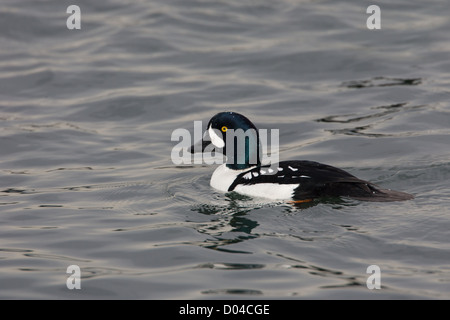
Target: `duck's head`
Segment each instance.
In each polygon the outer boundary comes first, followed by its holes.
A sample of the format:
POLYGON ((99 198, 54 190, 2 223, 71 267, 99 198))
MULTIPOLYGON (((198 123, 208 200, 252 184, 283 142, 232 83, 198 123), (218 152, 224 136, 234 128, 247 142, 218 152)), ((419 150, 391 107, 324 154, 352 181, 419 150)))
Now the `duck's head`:
POLYGON ((203 150, 212 143, 215 147, 221 149, 227 158, 226 165, 231 169, 240 170, 261 164, 261 149, 258 131, 253 123, 247 118, 241 114, 233 112, 221 112, 212 117, 208 123, 207 128, 202 141, 198 142, 191 147, 191 153, 199 149, 203 150))

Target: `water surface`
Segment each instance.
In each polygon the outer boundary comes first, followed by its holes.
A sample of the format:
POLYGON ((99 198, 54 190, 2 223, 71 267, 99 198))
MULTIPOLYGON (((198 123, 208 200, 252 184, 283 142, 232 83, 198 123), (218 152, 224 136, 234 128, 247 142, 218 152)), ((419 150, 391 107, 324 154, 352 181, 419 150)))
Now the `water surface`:
POLYGON ((68 1, 25 1, 5 0, 0 8, 0 299, 289 299, 293 298, 350 299, 450 299, 450 212, 447 205, 450 197, 449 108, 450 89, 450 26, 448 1, 381 1, 381 30, 366 29, 366 9, 371 3, 364 1, 197 1, 76 1, 81 10, 81 30, 68 30, 66 25, 68 1), (232 193, 224 194, 211 189, 208 182, 215 166, 201 165, 174 166, 169 155, 175 144, 169 139, 176 128, 193 130, 194 120, 206 123, 213 114, 227 110, 245 113, 259 128, 280 129, 280 160, 305 159, 329 163, 382 186, 414 194, 415 200, 395 203, 367 203, 345 199, 295 207, 286 203, 270 203, 232 193), (381 272, 381 290, 369 290, 366 285, 368 265, 379 265, 381 272), (81 290, 69 290, 66 285, 68 265, 81 267, 81 290))

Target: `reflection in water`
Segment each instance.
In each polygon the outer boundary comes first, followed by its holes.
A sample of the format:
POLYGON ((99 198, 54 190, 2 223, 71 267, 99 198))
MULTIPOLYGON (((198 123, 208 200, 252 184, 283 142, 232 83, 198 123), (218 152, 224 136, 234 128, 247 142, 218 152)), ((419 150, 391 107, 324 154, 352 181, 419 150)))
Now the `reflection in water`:
POLYGON ((257 264, 237 263, 206 263, 204 264, 198 265, 197 268, 217 269, 222 270, 240 270, 257 269, 261 269, 265 267, 265 265, 263 264, 257 264))
POLYGON ((418 85, 422 83, 422 78, 415 78, 405 79, 399 78, 379 77, 375 77, 368 80, 357 80, 353 81, 343 82, 342 85, 348 88, 359 88, 378 87, 395 86, 414 85, 418 85))
POLYGON ((369 125, 366 125, 368 126, 360 126, 352 128, 348 128, 332 130, 327 130, 327 131, 332 133, 333 134, 337 134, 352 135, 370 137, 375 138, 393 136, 390 134, 370 133, 364 132, 366 130, 371 128, 373 126, 369 125))
POLYGON ((402 107, 406 106, 406 103, 399 103, 385 106, 379 106, 370 109, 382 109, 383 111, 370 112, 370 113, 362 115, 351 114, 349 115, 333 115, 322 118, 316 120, 317 122, 336 123, 352 123, 359 122, 365 120, 380 118, 386 115, 400 111, 402 107))
MULTIPOLYGON (((407 102, 403 102, 384 106, 373 107, 369 110, 376 110, 374 111, 370 111, 364 114, 333 115, 315 120, 318 122, 333 123, 359 123, 363 121, 368 121, 368 123, 348 128, 330 129, 326 131, 336 134, 353 135, 375 138, 393 136, 400 134, 376 133, 371 133, 365 132, 369 129, 372 129, 381 122, 385 122, 393 119, 396 113, 403 112, 411 109, 420 108, 424 106, 407 106, 407 102)), ((343 82, 341 86, 348 88, 364 88, 377 87, 400 86, 413 86, 422 84, 422 78, 411 78, 405 79, 401 78, 375 77, 367 80, 359 80, 343 82)))
POLYGON ((243 289, 217 289, 215 290, 207 290, 200 292, 203 294, 218 294, 229 295, 227 294, 236 295, 261 295, 264 293, 263 292, 259 290, 243 289))
MULTIPOLYGON (((354 206, 358 204, 358 201, 339 198, 327 198, 317 199, 311 202, 298 203, 286 202, 255 203, 253 199, 247 196, 241 195, 235 192, 230 192, 225 195, 226 199, 226 204, 200 204, 192 207, 191 210, 211 217, 212 218, 208 223, 194 224, 194 228, 200 233, 213 237, 198 245, 211 249, 228 252, 252 254, 251 252, 226 248, 226 246, 242 242, 246 240, 267 236, 285 237, 285 235, 275 233, 267 234, 255 233, 254 229, 259 226, 258 222, 248 217, 247 214, 256 210, 264 208, 279 207, 283 207, 286 214, 294 214, 306 209, 311 208, 320 204, 330 204, 334 209, 338 209, 344 206, 354 206)), ((289 237, 305 241, 313 241, 313 238, 290 234, 289 237)))
POLYGON ((291 269, 300 269, 306 272, 311 275, 322 277, 326 277, 335 279, 339 281, 339 283, 333 285, 329 285, 321 286, 322 289, 331 288, 342 288, 356 286, 361 286, 365 285, 365 280, 364 276, 360 276, 350 275, 338 270, 334 270, 332 269, 319 266, 288 256, 282 254, 274 253, 272 254, 285 259, 289 262, 283 267, 291 269))
POLYGON ((258 226, 257 222, 244 216, 248 213, 256 208, 254 207, 245 207, 239 204, 239 200, 242 200, 248 198, 237 194, 233 192, 226 195, 227 197, 227 205, 223 205, 201 204, 190 209, 205 215, 214 216, 214 220, 205 225, 198 226, 197 231, 201 233, 205 233, 212 236, 214 238, 207 241, 203 246, 207 248, 229 252, 242 253, 250 253, 252 252, 239 251, 224 249, 223 246, 241 242, 245 240, 254 238, 258 236, 257 234, 252 234, 252 230, 258 226))
POLYGON ((368 124, 360 125, 348 128, 333 129, 329 129, 325 131, 335 134, 356 135, 368 137, 382 137, 397 136, 402 134, 397 133, 393 134, 385 133, 369 133, 365 131, 368 129, 372 129, 379 124, 392 120, 396 115, 407 111, 425 107, 422 105, 408 106, 406 102, 402 103, 372 107, 368 112, 356 114, 349 114, 345 115, 341 114, 337 115, 332 115, 317 119, 316 122, 333 123, 341 124, 356 123, 360 123, 364 121, 368 121, 368 124))

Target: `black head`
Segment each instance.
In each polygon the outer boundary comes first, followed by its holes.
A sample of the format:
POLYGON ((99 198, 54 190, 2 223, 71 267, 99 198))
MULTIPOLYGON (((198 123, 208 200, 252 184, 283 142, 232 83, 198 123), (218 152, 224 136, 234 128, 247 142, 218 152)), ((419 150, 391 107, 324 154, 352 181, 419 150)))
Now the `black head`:
POLYGON ((224 153, 227 157, 227 166, 232 169, 240 170, 261 164, 260 159, 261 150, 258 131, 252 122, 247 118, 239 113, 231 112, 221 112, 212 117, 208 124, 202 144, 202 151, 211 143, 217 148, 222 148, 224 153), (210 141, 206 142, 206 136, 209 136, 210 141))

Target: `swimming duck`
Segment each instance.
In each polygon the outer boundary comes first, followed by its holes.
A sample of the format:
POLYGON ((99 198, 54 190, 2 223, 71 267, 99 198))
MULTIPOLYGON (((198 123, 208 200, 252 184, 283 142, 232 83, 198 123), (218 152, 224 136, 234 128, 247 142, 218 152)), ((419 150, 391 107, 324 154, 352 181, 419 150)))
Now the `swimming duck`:
POLYGON ((282 161, 275 164, 265 165, 261 164, 261 145, 258 131, 254 124, 243 115, 235 112, 220 112, 212 117, 208 123, 207 128, 202 140, 191 146, 190 152, 203 151, 212 143, 215 148, 222 149, 223 154, 226 154, 226 162, 220 165, 213 173, 210 182, 211 187, 223 192, 235 192, 253 197, 259 197, 277 200, 289 200, 297 203, 308 202, 321 198, 340 197, 347 197, 359 200, 372 201, 399 201, 413 199, 412 195, 402 192, 382 188, 368 181, 362 180, 343 170, 329 165, 307 160, 298 160, 282 161), (237 142, 235 135, 231 140, 227 140, 227 135, 236 133, 240 128, 245 135, 245 144, 234 143, 226 149, 230 141, 237 142))

